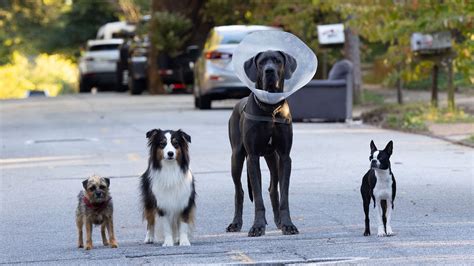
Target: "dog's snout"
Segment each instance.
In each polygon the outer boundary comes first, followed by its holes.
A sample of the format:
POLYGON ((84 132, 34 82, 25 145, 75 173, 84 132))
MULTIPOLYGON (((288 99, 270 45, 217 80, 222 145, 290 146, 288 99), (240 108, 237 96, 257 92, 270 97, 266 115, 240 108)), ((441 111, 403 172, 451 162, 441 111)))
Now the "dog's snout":
POLYGON ((266 68, 265 71, 266 74, 274 74, 275 72, 275 70, 274 69, 269 67, 270 68, 266 68))
POLYGON ((167 154, 169 158, 170 156, 170 158, 174 156, 174 153, 171 151, 170 150, 167 154))
POLYGON ((96 191, 95 193, 96 197, 101 197, 102 196, 102 192, 100 191, 96 191))
POLYGON ((371 167, 377 167, 377 160, 375 159, 374 158, 371 162, 371 167))

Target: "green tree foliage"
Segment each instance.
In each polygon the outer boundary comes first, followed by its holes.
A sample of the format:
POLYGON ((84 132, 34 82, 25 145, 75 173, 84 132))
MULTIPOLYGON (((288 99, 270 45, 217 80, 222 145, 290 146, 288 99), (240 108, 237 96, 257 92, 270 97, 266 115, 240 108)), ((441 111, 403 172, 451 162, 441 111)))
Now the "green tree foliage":
POLYGON ((9 0, 0 2, 0 46, 0 64, 4 64, 10 61, 14 50, 30 55, 34 55, 45 52, 48 53, 55 53, 59 52, 67 54, 71 56, 86 40, 95 38, 98 28, 106 22, 115 21, 118 19, 118 7, 113 2, 98 0, 75 0, 71 1, 57 0, 9 0))
POLYGON ((182 15, 178 13, 172 13, 164 11, 165 12, 160 11, 155 13, 155 15, 150 22, 151 24, 155 24, 154 27, 156 30, 152 36, 151 34, 152 42, 155 44, 158 51, 164 51, 169 54, 173 55, 179 52, 182 48, 184 44, 189 37, 187 33, 191 29, 192 25, 190 20, 182 15))
POLYGON ((63 7, 59 1, 48 1, 48 4, 39 0, 8 0, 6 1, 0 1, 0 64, 5 64, 10 60, 14 50, 20 50, 25 53, 32 54, 38 53, 38 46, 47 39, 43 30, 54 24, 63 7))
POLYGON ((410 35, 415 32, 428 33, 443 31, 450 31, 454 39, 453 46, 457 56, 454 62, 456 72, 461 72, 465 81, 474 82, 468 78, 474 76, 474 68, 472 55, 474 51, 474 37, 472 33, 474 8, 472 1, 445 1, 441 3, 437 1, 396 1, 392 3, 354 2, 339 4, 339 11, 345 16, 351 15, 350 25, 360 33, 368 42, 381 42, 389 46, 384 56, 386 65, 393 68, 391 77, 393 81, 399 74, 407 81, 416 80, 429 75, 432 63, 416 59, 410 49, 410 35), (404 65, 402 73, 396 73, 395 66, 400 63, 404 65))
POLYGON ((116 6, 111 4, 106 1, 98 0, 75 0, 71 6, 70 10, 61 14, 54 28, 51 29, 50 41, 45 43, 43 50, 50 53, 59 51, 70 54, 77 50, 77 48, 85 43, 89 39, 94 39, 97 33, 99 27, 108 22, 117 21, 118 19, 118 11, 116 6))

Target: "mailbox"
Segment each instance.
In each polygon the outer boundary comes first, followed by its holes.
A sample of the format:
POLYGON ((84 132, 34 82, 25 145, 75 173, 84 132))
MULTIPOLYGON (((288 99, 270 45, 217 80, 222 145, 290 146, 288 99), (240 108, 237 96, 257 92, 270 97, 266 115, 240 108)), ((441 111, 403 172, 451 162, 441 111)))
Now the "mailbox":
POLYGON ((417 33, 413 33, 411 37, 411 50, 418 53, 423 54, 436 54, 443 53, 451 49, 452 45, 451 44, 451 36, 450 32, 436 32, 438 33, 427 34, 417 33))
POLYGON ((318 39, 320 44, 324 45, 339 44, 344 43, 345 39, 344 34, 344 28, 343 24, 331 24, 327 25, 318 25, 317 27, 318 39))

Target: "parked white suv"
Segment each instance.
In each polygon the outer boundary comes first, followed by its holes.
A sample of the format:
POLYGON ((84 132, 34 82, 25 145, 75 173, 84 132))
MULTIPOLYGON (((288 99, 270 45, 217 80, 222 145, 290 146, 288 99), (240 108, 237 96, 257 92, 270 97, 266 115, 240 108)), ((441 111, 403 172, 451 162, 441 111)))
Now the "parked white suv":
POLYGON ((85 52, 79 60, 79 71, 80 75, 79 80, 79 84, 80 92, 90 92, 93 87, 101 88, 106 87, 116 87, 117 77, 116 68, 117 70, 117 62, 119 59, 119 46, 124 42, 123 39, 106 39, 102 40, 89 40, 87 43, 87 47, 85 52))

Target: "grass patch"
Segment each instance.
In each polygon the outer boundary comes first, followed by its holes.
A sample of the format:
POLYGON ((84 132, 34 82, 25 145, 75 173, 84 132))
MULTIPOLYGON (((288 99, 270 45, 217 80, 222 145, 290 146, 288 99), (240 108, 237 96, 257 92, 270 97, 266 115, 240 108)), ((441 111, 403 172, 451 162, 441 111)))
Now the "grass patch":
POLYGON ((362 120, 366 123, 376 125, 385 128, 393 129, 411 132, 428 132, 428 123, 459 123, 474 122, 474 117, 459 109, 454 111, 450 111, 446 108, 435 109, 426 104, 418 103, 402 105, 391 104, 389 105, 384 105, 371 111, 362 114, 362 120))
POLYGON ((473 135, 469 135, 471 136, 463 140, 463 142, 467 143, 471 145, 474 145, 474 133, 473 135))
POLYGON ((361 105, 382 105, 384 102, 384 97, 381 95, 372 91, 368 90, 363 90, 361 96, 361 105))
MULTIPOLYGON (((432 86, 432 79, 431 74, 429 77, 423 78, 419 80, 407 82, 403 85, 406 89, 417 90, 430 90, 432 86)), ((456 87, 472 87, 472 85, 464 78, 462 73, 455 73, 453 79, 453 85, 456 87)), ((438 87, 439 91, 446 91, 448 84, 448 75, 445 71, 440 70, 438 78, 438 87)))

